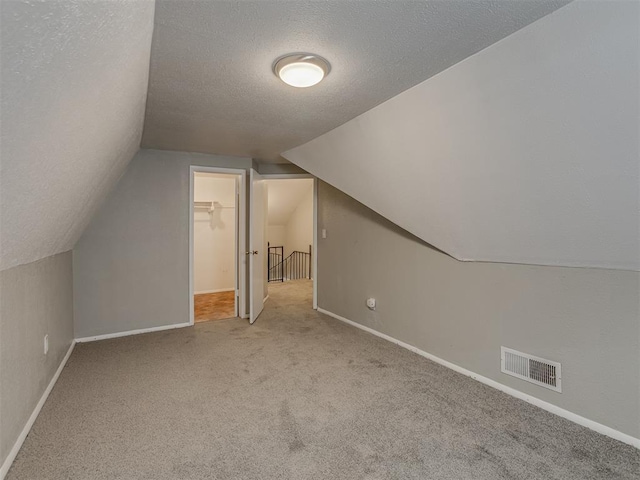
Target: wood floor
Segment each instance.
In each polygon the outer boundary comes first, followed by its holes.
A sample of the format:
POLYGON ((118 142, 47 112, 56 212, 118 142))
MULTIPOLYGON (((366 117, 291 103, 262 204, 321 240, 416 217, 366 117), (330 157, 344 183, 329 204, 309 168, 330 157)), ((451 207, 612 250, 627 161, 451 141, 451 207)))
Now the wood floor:
POLYGON ((228 292, 224 292, 205 294, 198 294, 194 295, 194 319, 195 323, 232 318, 235 314, 234 290, 228 292))

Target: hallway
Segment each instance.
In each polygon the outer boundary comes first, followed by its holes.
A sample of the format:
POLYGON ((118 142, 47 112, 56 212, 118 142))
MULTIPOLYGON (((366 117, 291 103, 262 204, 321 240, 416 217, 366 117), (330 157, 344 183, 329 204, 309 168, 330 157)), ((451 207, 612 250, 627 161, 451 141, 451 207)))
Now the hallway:
POLYGON ((7 477, 12 480, 25 479, 294 479, 562 479, 635 478, 640 468, 639 451, 496 391, 383 340, 311 310, 311 281, 294 281, 270 287, 270 298, 254 326, 239 318, 198 324, 193 327, 77 345, 7 477))

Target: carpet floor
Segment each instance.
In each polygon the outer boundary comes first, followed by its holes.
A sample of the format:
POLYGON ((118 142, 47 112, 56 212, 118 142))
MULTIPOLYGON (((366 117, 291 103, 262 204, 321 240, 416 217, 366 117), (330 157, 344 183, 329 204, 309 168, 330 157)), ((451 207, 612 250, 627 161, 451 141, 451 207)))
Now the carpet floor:
POLYGON ((311 310, 311 283, 302 281, 273 286, 264 312, 253 326, 239 319, 210 322, 187 328, 77 345, 8 475, 8 480, 107 479, 189 480, 194 479, 488 479, 639 479, 640 451, 524 403, 376 337, 311 310))

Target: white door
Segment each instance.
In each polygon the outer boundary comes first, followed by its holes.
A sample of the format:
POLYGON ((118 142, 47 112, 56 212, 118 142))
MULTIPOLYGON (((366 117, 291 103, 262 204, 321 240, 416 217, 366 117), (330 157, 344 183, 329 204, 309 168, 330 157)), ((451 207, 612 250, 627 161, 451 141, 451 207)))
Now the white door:
POLYGON ((247 254, 249 258, 250 294, 250 323, 254 323, 263 310, 265 294, 265 280, 266 274, 265 270, 266 240, 265 236, 266 214, 266 184, 261 175, 252 169, 250 173, 251 184, 250 189, 250 217, 249 250, 247 254))

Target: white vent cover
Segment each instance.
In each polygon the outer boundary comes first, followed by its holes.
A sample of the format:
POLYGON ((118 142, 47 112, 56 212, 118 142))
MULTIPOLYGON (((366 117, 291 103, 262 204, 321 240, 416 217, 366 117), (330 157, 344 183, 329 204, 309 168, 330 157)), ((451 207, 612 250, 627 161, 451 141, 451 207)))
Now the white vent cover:
POLYGON ((561 393, 561 364, 517 351, 501 346, 501 371, 504 373, 561 393))

